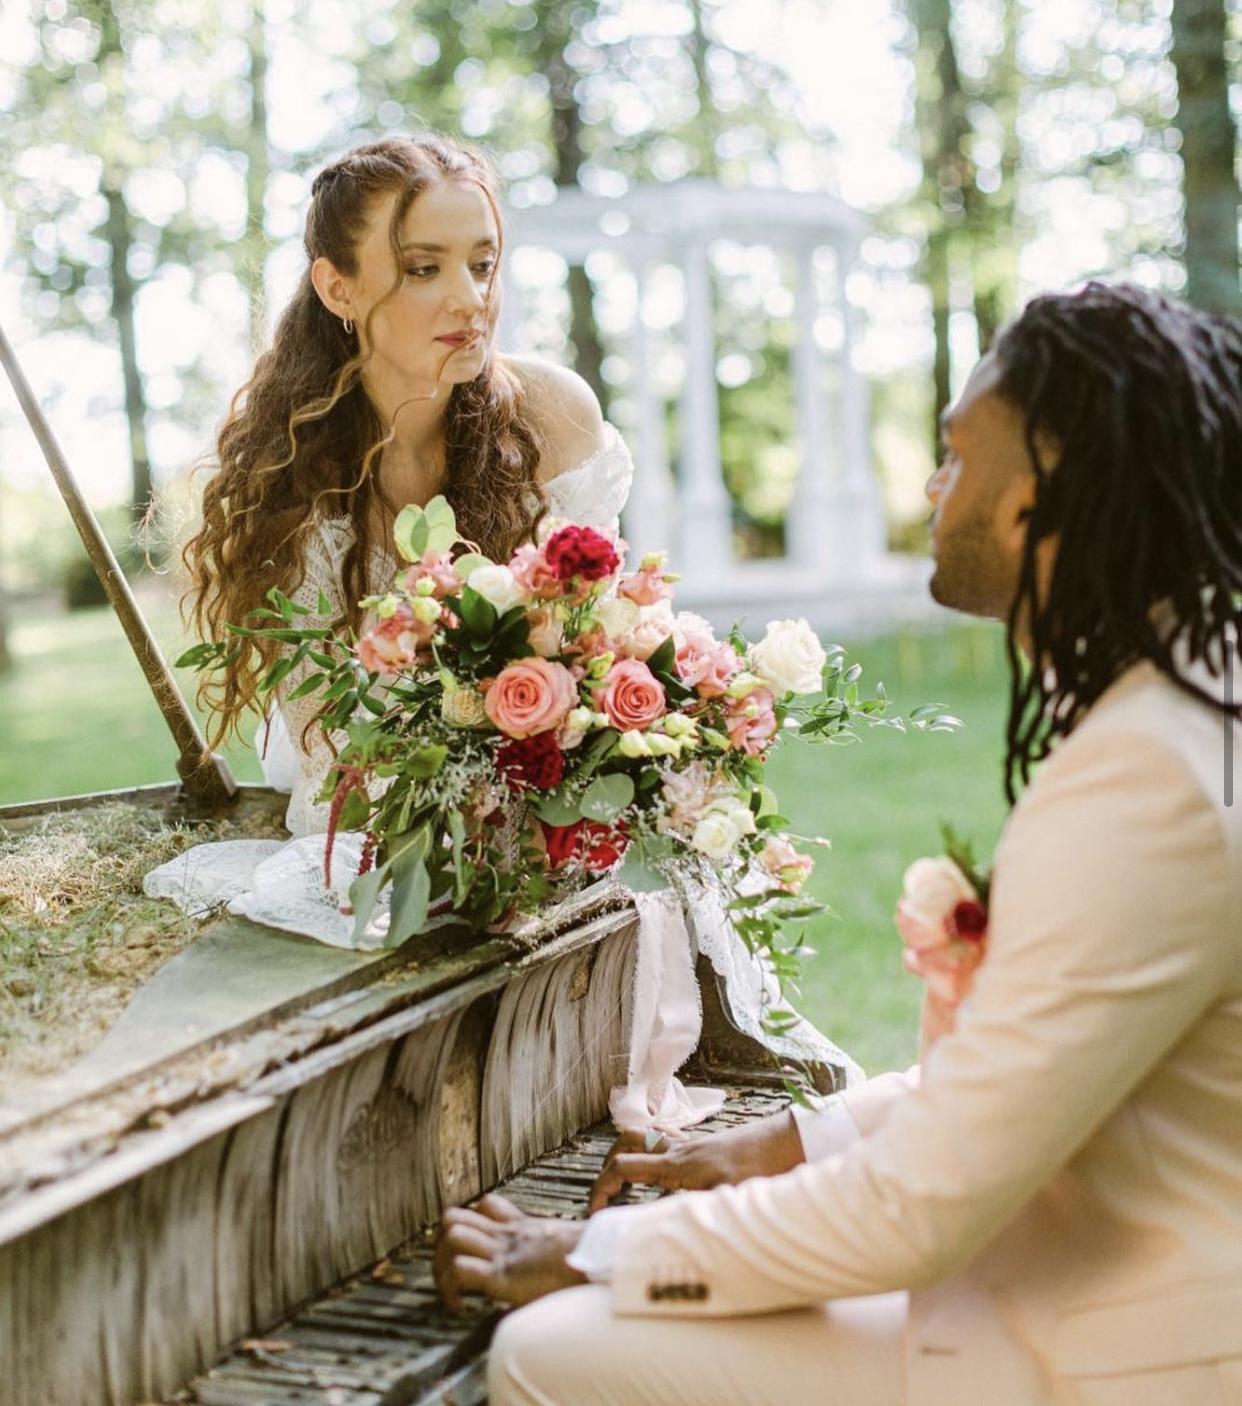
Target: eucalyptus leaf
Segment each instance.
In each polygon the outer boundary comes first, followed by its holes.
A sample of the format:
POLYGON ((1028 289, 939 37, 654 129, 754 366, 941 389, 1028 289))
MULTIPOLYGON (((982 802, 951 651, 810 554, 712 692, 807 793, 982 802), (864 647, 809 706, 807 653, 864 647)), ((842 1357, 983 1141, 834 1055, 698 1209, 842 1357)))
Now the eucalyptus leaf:
POLYGON ((620 867, 616 872, 616 877, 620 883, 633 892, 646 893, 663 891, 669 887, 667 879, 650 861, 642 846, 634 843, 626 852, 620 867))
POLYGON ((622 772, 595 777, 581 798, 580 807, 582 815, 598 822, 610 824, 617 820, 634 798, 634 784, 631 778, 622 772))
POLYGON ((427 920, 431 887, 430 879, 424 858, 420 857, 405 865, 394 861, 395 873, 389 929, 385 941, 385 947, 396 947, 412 936, 422 931, 427 920))
POLYGON ((466 582, 474 571, 483 566, 492 565, 490 559, 479 553, 466 553, 453 561, 453 569, 461 581, 466 582))
POLYGON ((393 529, 394 543, 400 555, 406 560, 412 562, 420 560, 427 549, 429 530, 424 510, 416 505, 412 504, 402 509, 395 520, 393 529))
POLYGON ((537 815, 548 824, 554 826, 562 826, 571 824, 582 818, 582 812, 577 801, 569 797, 562 788, 558 788, 536 802, 533 807, 537 815))
POLYGON ((388 865, 357 877, 350 885, 349 897, 354 916, 354 925, 351 940, 354 947, 361 946, 379 894, 388 877, 388 865))
POLYGON ((498 617, 495 607, 479 593, 467 586, 461 591, 461 602, 462 618, 469 631, 474 635, 481 638, 488 638, 495 629, 498 617))

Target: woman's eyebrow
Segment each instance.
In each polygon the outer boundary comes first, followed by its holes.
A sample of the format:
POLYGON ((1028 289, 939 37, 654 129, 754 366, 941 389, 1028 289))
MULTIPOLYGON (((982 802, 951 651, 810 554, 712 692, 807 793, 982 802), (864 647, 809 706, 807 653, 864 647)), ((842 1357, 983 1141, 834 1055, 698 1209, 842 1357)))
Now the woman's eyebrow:
MULTIPOLYGON (((449 248, 440 244, 421 242, 414 242, 401 245, 402 252, 416 251, 441 254, 450 252, 449 248)), ((493 249, 496 247, 496 241, 490 237, 483 237, 473 245, 473 251, 485 247, 493 249)))

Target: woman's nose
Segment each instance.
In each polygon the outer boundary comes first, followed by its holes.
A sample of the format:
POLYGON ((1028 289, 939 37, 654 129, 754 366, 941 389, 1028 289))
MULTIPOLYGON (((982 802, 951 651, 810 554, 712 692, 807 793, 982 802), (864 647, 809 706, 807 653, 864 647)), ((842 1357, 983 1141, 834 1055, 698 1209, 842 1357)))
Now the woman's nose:
POLYGON ((471 271, 466 270, 464 274, 456 279, 449 294, 449 305, 472 311, 482 308, 485 304, 483 292, 471 271))
POLYGON ((925 485, 925 495, 934 506, 938 505, 944 491, 946 476, 946 467, 942 464, 931 474, 925 485))

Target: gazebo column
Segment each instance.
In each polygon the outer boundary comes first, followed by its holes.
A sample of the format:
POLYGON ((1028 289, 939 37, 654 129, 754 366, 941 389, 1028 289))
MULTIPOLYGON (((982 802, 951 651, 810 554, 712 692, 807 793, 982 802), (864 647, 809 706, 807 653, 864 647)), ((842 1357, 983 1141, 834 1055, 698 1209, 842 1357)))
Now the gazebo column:
POLYGON ((793 363, 797 425, 800 444, 801 467, 786 519, 787 556, 799 567, 823 569, 834 532, 834 496, 827 432, 825 363, 816 337, 816 325, 821 308, 815 266, 816 245, 810 244, 797 248, 796 313, 798 321, 793 363))
POLYGON ((643 554, 675 546, 678 532, 678 503, 669 465, 663 401, 654 384, 651 334, 644 309, 652 259, 639 257, 633 264, 635 283, 635 317, 632 334, 633 392, 635 410, 636 476, 624 517, 626 538, 630 546, 630 565, 635 569, 643 554))
POLYGON ((679 488, 681 526, 678 568, 703 583, 723 577, 732 567, 731 536, 731 509, 721 470, 713 299, 706 236, 692 236, 681 257, 685 283, 685 328, 686 372, 681 407, 681 470, 679 488))
POLYGON ((836 245, 837 282, 842 324, 839 408, 843 478, 842 506, 848 521, 848 534, 841 534, 852 556, 852 569, 861 569, 887 551, 887 533, 883 501, 873 467, 870 436, 870 389, 856 361, 860 317, 848 298, 847 283, 857 250, 851 245, 836 245))

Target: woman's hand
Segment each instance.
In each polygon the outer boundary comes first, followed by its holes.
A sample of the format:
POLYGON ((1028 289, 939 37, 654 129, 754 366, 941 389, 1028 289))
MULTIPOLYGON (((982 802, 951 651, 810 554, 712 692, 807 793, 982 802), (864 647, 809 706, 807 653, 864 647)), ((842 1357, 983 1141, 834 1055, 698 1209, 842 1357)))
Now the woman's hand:
POLYGON ((582 1223, 527 1215, 505 1198, 489 1193, 472 1207, 451 1207, 444 1213, 437 1236, 434 1257, 435 1282, 445 1307, 453 1314, 463 1310, 462 1293, 478 1292, 503 1303, 522 1305, 562 1288, 586 1283, 585 1275, 567 1265, 566 1258, 576 1246, 584 1230, 582 1223))
POLYGON ((591 1193, 589 1207, 591 1214, 603 1207, 628 1184, 649 1184, 668 1190, 706 1190, 722 1184, 734 1184, 756 1176, 777 1176, 805 1161, 801 1140, 792 1114, 788 1111, 724 1132, 691 1136, 661 1137, 656 1147, 648 1151, 645 1133, 623 1133, 612 1148, 591 1193))

